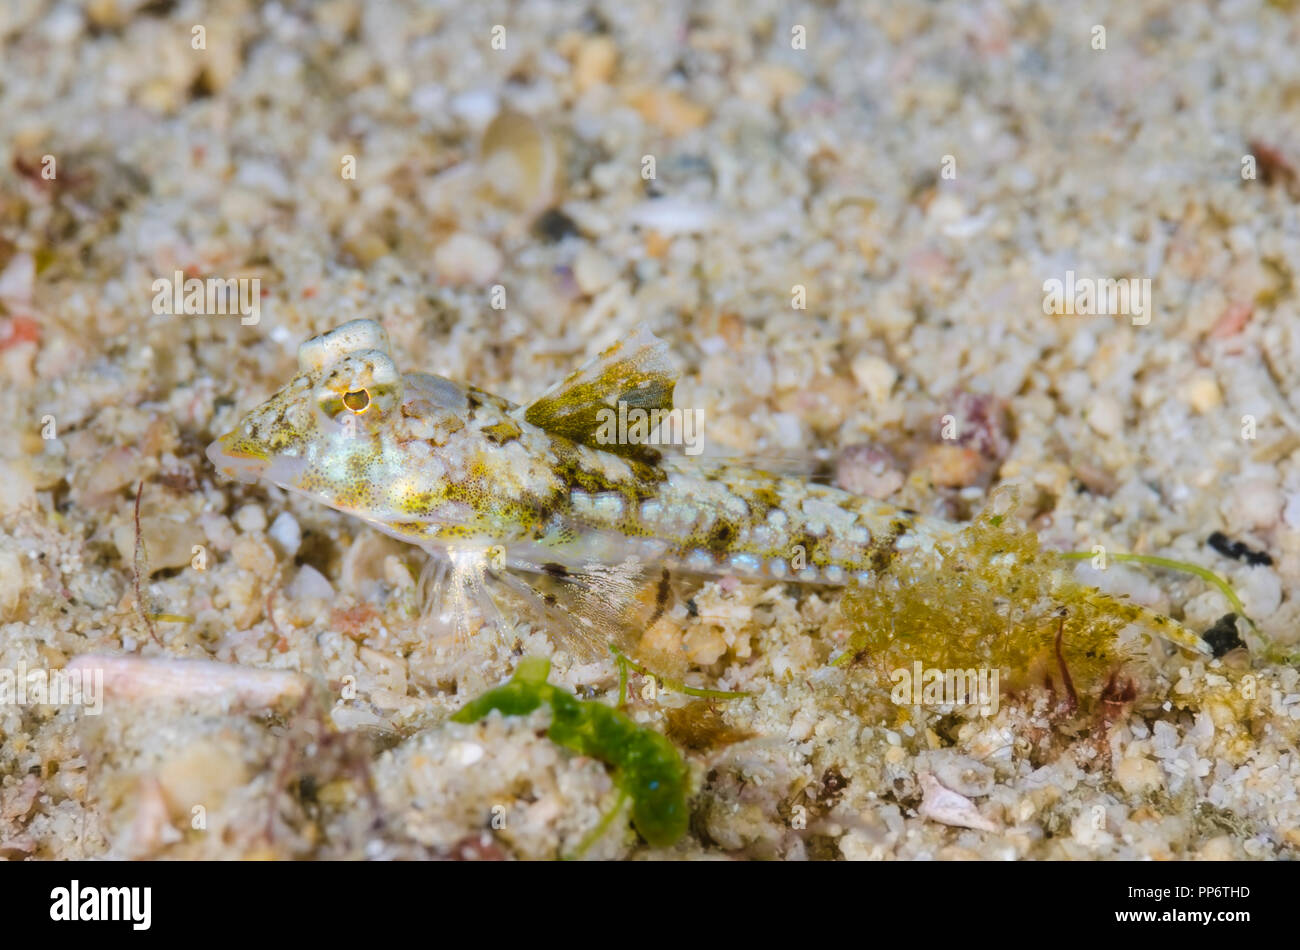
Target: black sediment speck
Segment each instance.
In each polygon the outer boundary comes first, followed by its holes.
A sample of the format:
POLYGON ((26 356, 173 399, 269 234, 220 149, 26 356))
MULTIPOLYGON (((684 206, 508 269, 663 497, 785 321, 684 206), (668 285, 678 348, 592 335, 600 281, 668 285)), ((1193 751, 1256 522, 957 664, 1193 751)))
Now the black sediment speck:
POLYGON ((550 242, 557 242, 569 236, 580 236, 579 228, 571 218, 561 210, 557 208, 547 209, 539 218, 534 225, 534 229, 539 236, 550 242))
POLYGON ((1251 550, 1245 543, 1238 541, 1232 541, 1223 532, 1215 531, 1207 539, 1207 544, 1217 552, 1232 559, 1242 561, 1251 566, 1267 566, 1273 564, 1273 559, 1267 552, 1251 550))
POLYGON ((1223 616, 1210 627, 1202 636, 1206 643, 1210 645, 1216 658, 1221 657, 1232 650, 1246 645, 1241 639, 1236 628, 1237 614, 1229 613, 1223 616))

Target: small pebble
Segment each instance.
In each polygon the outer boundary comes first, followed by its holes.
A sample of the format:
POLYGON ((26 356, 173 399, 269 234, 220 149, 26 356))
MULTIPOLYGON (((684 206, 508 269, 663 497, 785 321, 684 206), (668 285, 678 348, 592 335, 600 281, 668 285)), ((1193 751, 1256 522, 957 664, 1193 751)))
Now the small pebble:
POLYGON ((23 459, 0 460, 0 513, 11 514, 23 509, 36 507, 36 489, 30 465, 23 459))
POLYGON ((254 503, 245 505, 237 511, 234 520, 242 532, 249 533, 264 531, 267 526, 267 520, 261 505, 254 503))
POLYGON ((703 125, 709 119, 709 109, 692 102, 679 92, 660 88, 652 88, 633 97, 632 104, 645 120, 657 126, 673 136, 682 135, 703 125))
POLYGON ((860 354, 851 364, 851 371, 854 378, 866 393, 873 404, 879 404, 888 400, 891 391, 898 378, 898 373, 887 361, 875 354, 860 354))
POLYGON ((503 263, 502 256, 494 245, 475 235, 458 231, 439 245, 433 253, 433 266, 439 282, 457 286, 465 285, 483 286, 497 275, 503 263))
POLYGON ((1121 759, 1114 769, 1115 779, 1127 794, 1134 796, 1160 789, 1163 785, 1163 775, 1157 763, 1144 756, 1131 756, 1121 759))
POLYGON ((0 275, 0 299, 15 303, 25 303, 30 301, 34 287, 35 271, 35 261, 33 255, 24 252, 13 255, 0 275))
MULTIPOLYGON (((193 556, 193 546, 203 544, 204 539, 196 524, 161 517, 145 516, 140 519, 140 531, 146 548, 147 568, 151 575, 161 570, 184 567, 189 565, 193 556)), ((113 532, 113 541, 124 564, 134 565, 135 541, 135 526, 132 520, 119 525, 113 532)))
POLYGON ((1181 397, 1197 412, 1203 414, 1217 408, 1222 402, 1222 394, 1217 383, 1213 378, 1206 376, 1200 376, 1190 381, 1181 389, 1181 397))
POLYGON ((684 647, 687 655, 693 663, 703 666, 707 666, 714 663, 724 655, 728 647, 725 640, 716 628, 700 626, 690 631, 684 639, 684 647))
POLYGON ((609 258, 604 254, 590 246, 584 246, 579 252, 573 264, 574 277, 582 293, 588 296, 593 296, 608 287, 617 277, 617 271, 609 258))
POLYGON ((269 535, 287 557, 294 557, 301 544, 301 529, 293 515, 286 511, 282 511, 273 521, 269 530, 269 535))
POLYGON ((706 204, 670 197, 646 200, 627 212, 627 220, 632 224, 655 231, 664 236, 703 232, 711 230, 719 224, 719 215, 715 209, 706 204))
POLYGON ((15 551, 3 550, 0 554, 0 612, 7 612, 16 606, 26 586, 24 567, 24 560, 15 551))
POLYGON ((976 483, 984 470, 984 461, 976 450, 951 444, 929 445, 918 459, 915 468, 937 487, 960 488, 976 483))
POLYGON ((451 758, 456 765, 463 767, 471 765, 484 758, 485 751, 482 745, 470 742, 462 742, 454 745, 451 758))
POLYGON ((302 565, 295 577, 286 590, 286 595, 292 600, 331 600, 334 596, 334 589, 328 580, 317 570, 309 565, 302 565))
POLYGON ((1276 571, 1269 567, 1258 566, 1248 568, 1239 574, 1238 592, 1249 616, 1258 620, 1270 617, 1277 611, 1281 604, 1282 590, 1281 581, 1276 571))
POLYGON ((991 395, 962 390, 952 394, 947 403, 948 412, 953 416, 956 445, 973 448, 990 461, 999 461, 1006 457, 1011 447, 1011 441, 1008 431, 1010 423, 1006 405, 999 399, 991 395))
POLYGON ((574 82, 580 93, 594 86, 606 84, 613 75, 618 59, 618 49, 613 39, 608 36, 598 36, 585 39, 577 51, 574 64, 574 82))
POLYGON ((1300 493, 1291 493, 1286 496, 1285 505, 1283 512, 1283 519, 1288 527, 1294 530, 1300 530, 1300 493))
POLYGON ((1086 407, 1086 419, 1089 427, 1102 436, 1113 437, 1121 431, 1124 419, 1122 408, 1113 398, 1105 395, 1099 395, 1090 400, 1086 407))
POLYGON ((452 114, 464 121, 472 128, 477 129, 486 126, 498 113, 498 102, 495 93, 488 89, 469 90, 456 96, 451 100, 450 107, 452 114))
POLYGON ((1263 478, 1246 478, 1237 482, 1229 488, 1219 504, 1231 531, 1246 531, 1271 527, 1276 523, 1284 503, 1284 497, 1272 480, 1263 478))
POLYGON ((232 557, 238 567, 261 578, 269 578, 273 576, 276 564, 275 554, 264 540, 250 535, 240 535, 232 546, 232 557))
POLYGON ((488 284, 499 272, 503 263, 502 255, 495 246, 480 237, 458 231, 440 245, 434 252, 434 266, 438 280, 443 284, 481 286, 488 284))
POLYGON ((793 449, 805 444, 806 440, 802 420, 793 413, 783 412, 771 413, 770 420, 773 426, 774 436, 779 447, 786 449, 793 449))
POLYGON ((835 472, 835 486, 859 495, 883 500, 903 486, 905 479, 888 450, 865 443, 847 447, 837 461, 835 472))

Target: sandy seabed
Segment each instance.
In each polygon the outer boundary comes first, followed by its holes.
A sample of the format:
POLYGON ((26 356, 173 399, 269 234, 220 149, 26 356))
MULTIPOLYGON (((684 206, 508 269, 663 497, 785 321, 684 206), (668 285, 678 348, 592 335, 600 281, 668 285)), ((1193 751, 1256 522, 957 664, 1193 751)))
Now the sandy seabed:
MULTIPOLYGON (((358 316, 383 322, 403 369, 441 373, 522 403, 644 320, 685 364, 675 401, 701 412, 709 447, 723 453, 820 458, 845 487, 926 512, 967 519, 999 484, 1018 485, 1024 518, 1047 548, 1147 552, 1207 566, 1230 581, 1259 627, 1221 659, 1195 658, 1155 641, 1131 662, 1136 696, 1069 714, 1042 688, 1005 696, 993 716, 970 707, 886 707, 874 717, 846 698, 890 691, 880 670, 827 664, 850 635, 835 591, 714 581, 654 632, 689 660, 691 681, 751 694, 719 705, 707 735, 676 733, 691 771, 691 831, 672 847, 654 850, 618 821, 586 853, 599 858, 1293 858, 1300 847, 1300 610, 1300 322, 1297 318, 1300 7, 1291 2, 1055 4, 558 3, 9 1, 0 6, 0 357, 10 407, 0 450, 0 670, 75 671, 81 655, 113 655, 103 705, 0 703, 0 857, 556 857, 571 854, 615 798, 609 770, 546 739, 546 712, 461 726, 447 715, 511 673, 513 653, 485 648, 450 666, 416 623, 421 553, 301 497, 219 478, 202 449, 293 375, 298 342, 358 316), (154 282, 187 278, 258 281, 233 314, 165 313, 154 282), (1048 285, 1126 279, 1143 294, 1120 313, 1045 313, 1048 285), (1205 544, 1215 530, 1268 556, 1269 564, 1230 559, 1205 544), (139 524, 147 556, 137 595, 135 504, 141 482, 139 524)), ((1114 564, 1087 579, 1205 630, 1229 609, 1220 593, 1185 575, 1114 564)), ((619 676, 614 662, 573 662, 558 653, 552 683, 612 702, 619 676)), ((673 738, 673 714, 689 700, 633 677, 630 714, 673 738)), ((515 651, 552 655, 552 641, 525 629, 515 651)))

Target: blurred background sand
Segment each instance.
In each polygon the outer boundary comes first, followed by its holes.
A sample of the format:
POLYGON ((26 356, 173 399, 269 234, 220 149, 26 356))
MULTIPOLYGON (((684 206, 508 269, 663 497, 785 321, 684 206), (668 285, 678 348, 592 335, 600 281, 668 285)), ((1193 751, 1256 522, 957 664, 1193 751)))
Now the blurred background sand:
MULTIPOLYGON (((843 697, 862 686, 823 665, 844 634, 832 597, 711 585, 676 633, 700 672, 758 694, 724 712, 750 739, 688 752, 696 773, 695 830, 672 854, 765 857, 1271 857, 1300 847, 1297 649, 1300 566, 1300 322, 1297 318, 1300 10, 1294 3, 931 4, 645 3, 230 3, 10 0, 0 10, 0 359, 10 398, 10 435, 0 441, 0 665, 56 668, 89 651, 200 658, 307 674, 326 698, 270 720, 239 700, 150 711, 119 701, 93 721, 70 708, 0 706, 0 850, 6 857, 457 854, 489 829, 488 856, 555 857, 594 824, 611 791, 603 768, 554 749, 527 724, 443 725, 446 712, 511 668, 495 657, 462 682, 442 669, 408 622, 420 558, 354 523, 279 492, 218 481, 201 448, 291 376, 299 341, 359 315, 384 322, 404 369, 437 372, 523 402, 642 320, 668 340, 688 368, 676 401, 703 412, 711 451, 822 457, 848 488, 962 519, 1000 482, 1020 485, 1025 517, 1049 547, 1163 553, 1225 574, 1261 627, 1234 672, 1155 649, 1142 668, 1143 693, 1116 723, 1063 735, 1034 696, 1009 704, 992 720, 925 713, 871 722, 845 712, 843 697), (156 314, 153 283, 180 271, 187 277, 259 280, 259 317, 156 314), (1150 280, 1149 314, 1045 314, 1044 283, 1078 277, 1150 280), (133 503, 141 480, 147 599, 189 622, 160 624, 155 644, 135 607, 133 503), (926 811, 924 774, 971 799, 993 831, 950 826, 926 811), (1204 545, 1216 529, 1271 554, 1271 566, 1229 561, 1204 545), (382 834, 358 776, 370 772, 379 788, 382 834), (943 439, 944 416, 960 420, 961 438, 943 439), (365 741, 326 741, 327 724, 365 741)), ((1205 628, 1226 611, 1221 595, 1185 577, 1114 568, 1092 580, 1205 628)), ((555 681, 603 694, 615 684, 612 664, 561 669, 555 681)), ((638 850, 634 835, 611 832, 591 853, 622 857, 638 850)), ((647 700, 636 715, 663 729, 664 709, 647 700)))

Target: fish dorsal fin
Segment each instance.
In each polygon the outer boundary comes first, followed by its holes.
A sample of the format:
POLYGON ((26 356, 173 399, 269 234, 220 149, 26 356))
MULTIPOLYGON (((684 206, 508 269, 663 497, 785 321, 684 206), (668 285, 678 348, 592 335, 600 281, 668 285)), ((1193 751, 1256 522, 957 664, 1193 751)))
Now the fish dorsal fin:
POLYGON ((629 337, 612 345, 521 410, 524 420, 550 433, 590 447, 653 463, 661 456, 652 446, 609 439, 611 420, 617 418, 620 401, 630 411, 634 409, 672 411, 673 391, 680 372, 665 343, 643 325, 639 325, 629 337))

